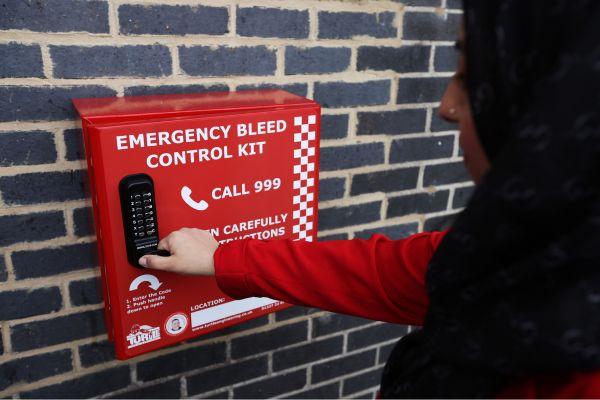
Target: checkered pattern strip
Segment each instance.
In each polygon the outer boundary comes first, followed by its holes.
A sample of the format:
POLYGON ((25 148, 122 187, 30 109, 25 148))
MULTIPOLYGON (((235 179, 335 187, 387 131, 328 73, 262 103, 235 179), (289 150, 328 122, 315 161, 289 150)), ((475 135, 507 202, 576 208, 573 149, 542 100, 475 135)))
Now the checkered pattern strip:
POLYGON ((294 125, 296 129, 294 135, 294 174, 293 191, 294 195, 293 200, 293 240, 300 240, 313 241, 314 212, 316 203, 315 194, 315 185, 316 173, 315 169, 316 159, 316 115, 310 115, 305 118, 298 116, 294 117, 294 125))

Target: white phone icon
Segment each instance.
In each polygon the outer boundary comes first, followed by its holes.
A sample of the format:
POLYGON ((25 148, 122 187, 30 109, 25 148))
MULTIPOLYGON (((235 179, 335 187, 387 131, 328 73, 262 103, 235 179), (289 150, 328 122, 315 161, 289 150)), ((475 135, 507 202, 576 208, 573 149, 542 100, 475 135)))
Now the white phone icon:
POLYGON ((189 206, 194 209, 198 211, 203 211, 207 209, 209 204, 205 201, 200 199, 199 203, 191 198, 192 191, 189 187, 185 186, 183 186, 181 190, 181 196, 184 202, 189 206))

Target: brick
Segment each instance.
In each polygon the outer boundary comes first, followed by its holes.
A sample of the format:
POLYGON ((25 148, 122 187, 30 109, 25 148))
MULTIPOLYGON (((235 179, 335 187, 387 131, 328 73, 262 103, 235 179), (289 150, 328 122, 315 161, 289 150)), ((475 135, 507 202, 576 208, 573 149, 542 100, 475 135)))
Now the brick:
POLYGON ((74 232, 76 236, 83 237, 95 234, 94 233, 93 216, 91 207, 84 207, 82 208, 78 208, 73 210, 73 214, 74 232))
POLYGON ((363 144, 347 145, 341 146, 320 148, 320 171, 328 171, 346 169, 372 165, 382 164, 384 161, 384 148, 383 143, 367 143, 363 144))
POLYGON ((338 233, 340 234, 335 234, 323 236, 320 236, 318 240, 321 241, 341 240, 347 240, 349 237, 347 233, 338 233))
POLYGON ((410 168, 402 168, 354 175, 352 178, 350 194, 353 196, 367 193, 380 192, 392 192, 416 188, 418 179, 419 171, 419 167, 412 167, 410 168))
POLYGON ((50 319, 14 325, 11 330, 11 339, 13 350, 20 351, 35 349, 98 335, 105 333, 102 310, 95 310, 80 313, 76 313, 50 319))
POLYGON ((379 347, 379 353, 378 362, 379 364, 384 363, 386 362, 395 346, 398 344, 396 343, 393 343, 379 347))
POLYGON ((435 48, 434 65, 434 70, 437 72, 452 72, 456 70, 458 58, 458 53, 454 46, 438 46, 435 48))
POLYGON ((358 122, 357 135, 374 135, 381 134, 394 135, 410 133, 416 133, 423 132, 425 129, 427 110, 423 109, 403 109, 403 110, 376 112, 358 112, 358 122))
POLYGON ((106 398, 123 399, 170 399, 181 398, 181 385, 179 377, 167 381, 142 387, 137 387, 108 397, 106 398))
POLYGON ((79 306, 97 304, 102 302, 101 284, 99 278, 92 278, 84 280, 69 282, 69 295, 71 302, 74 306, 79 306))
POLYGON ((350 66, 351 48, 315 47, 304 48, 287 46, 285 50, 285 75, 302 74, 317 74, 341 72, 346 70, 350 66))
POLYGON ((346 137, 348 133, 349 121, 349 116, 346 114, 342 114, 338 115, 321 115, 321 132, 320 137, 322 140, 333 139, 338 139, 346 137))
POLYGON ((415 213, 428 213, 446 210, 449 196, 449 191, 437 191, 433 193, 420 193, 395 197, 389 199, 387 213, 387 218, 399 217, 415 213))
POLYGON ((214 85, 173 85, 151 86, 138 86, 126 87, 124 92, 125 96, 159 95, 166 94, 186 94, 212 92, 224 92, 229 91, 229 86, 222 84, 216 84, 214 85))
POLYGON ((96 243, 81 243, 79 244, 67 245, 55 248, 51 248, 36 250, 23 250, 12 253, 13 266, 15 273, 17 279, 21 279, 34 278, 48 276, 54 276, 60 274, 93 267, 97 265, 97 252, 96 243), (44 260, 43 264, 39 264, 39 260, 44 260))
POLYGON ((338 382, 328 384, 324 385, 299 392, 283 398, 290 399, 330 399, 339 398, 339 389, 340 383, 338 382))
POLYGON ((268 398, 277 397, 282 394, 303 388, 306 384, 306 369, 292 372, 271 377, 235 388, 233 391, 233 398, 268 398))
POLYGON ((308 88, 306 83, 295 83, 293 84, 251 84, 241 85, 237 86, 237 90, 244 90, 267 89, 281 89, 297 95, 302 97, 306 97, 308 88))
POLYGON ((3 16, 0 20, 0 30, 17 29, 41 32, 58 32, 81 31, 96 33, 109 33, 108 14, 108 2, 96 0, 52 0, 51 4, 39 1, 29 0, 22 1, 16 0, 4 0, 0 2, 3 16))
POLYGON ((317 383, 362 370, 374 366, 376 358, 376 350, 370 350, 359 353, 316 364, 312 366, 312 384, 317 383))
POLYGON ((345 315, 339 314, 329 313, 313 320, 313 324, 312 337, 318 337, 339 332, 374 322, 367 319, 345 315))
POLYGON ((285 346, 306 341, 308 325, 306 321, 296 323, 279 327, 266 332, 261 332, 232 339, 231 346, 231 356, 236 359, 246 357, 250 355, 257 354, 279 348, 285 346))
POLYGON ((351 332, 348 335, 348 351, 356 350, 381 342, 401 337, 407 333, 407 327, 399 325, 385 323, 372 326, 351 332))
POLYGON ((214 390, 231 385, 234 382, 243 382, 263 375, 267 375, 268 371, 268 360, 267 355, 259 358, 249 360, 210 369, 201 373, 193 375, 187 377, 187 387, 188 395, 194 395, 214 390))
POLYGON ((318 360, 330 357, 343 352, 343 337, 339 335, 328 339, 316 341, 287 349, 276 351, 273 354, 273 370, 277 371, 295 367, 301 365, 314 362, 318 360))
POLYGON ((66 147, 66 151, 65 158, 70 161, 79 160, 85 159, 85 155, 82 130, 77 128, 75 129, 68 129, 63 131, 63 137, 66 147))
POLYGON ((354 233, 355 238, 367 239, 376 234, 381 234, 386 236, 391 239, 395 240, 404 238, 414 234, 418 232, 418 222, 412 223, 400 224, 392 226, 376 228, 368 229, 357 232, 354 233))
POLYGON ((44 212, 20 215, 12 215, 0 216, 0 226, 2 226, 2 232, 0 235, 0 246, 5 246, 16 243, 46 240, 58 237, 64 236, 66 231, 63 213, 59 211, 44 212))
POLYGON ((424 232, 438 231, 442 231, 447 229, 451 227, 457 215, 458 214, 448 214, 450 215, 445 215, 427 218, 424 225, 424 232))
POLYGON ((2 304, 0 311, 0 320, 10 320, 24 318, 32 316, 45 314, 60 310, 62 307, 62 297, 58 287, 55 286, 36 289, 20 289, 0 292, 0 304, 2 304))
POLYGON ((322 11, 318 13, 318 37, 325 39, 348 39, 357 36, 368 36, 378 38, 389 38, 396 37, 398 29, 394 26, 395 12, 366 13, 364 12, 334 12, 322 11))
POLYGON ((326 108, 349 107, 387 104, 389 102, 390 80, 379 80, 354 83, 342 82, 315 82, 314 97, 316 101, 326 108))
POLYGON ((62 78, 80 78, 121 76, 142 77, 158 77, 171 75, 172 67, 170 50, 166 46, 158 45, 126 45, 124 46, 91 46, 87 47, 79 46, 50 46, 50 51, 54 67, 53 72, 55 77, 62 78))
POLYGON ((129 366, 126 365, 91 373, 74 379, 68 380, 52 385, 20 393, 20 398, 85 398, 96 397, 102 394, 107 393, 126 387, 131 383, 129 366))
MULTIPOLYGON (((0 282, 6 281, 7 279, 7 273, 4 254, 0 253, 0 282)), ((1 349, 2 347, 0 342, 0 354, 3 354, 1 353, 1 349)))
POLYGON ((137 374, 138 380, 144 381, 148 381, 175 374, 204 367, 215 364, 221 363, 225 361, 225 343, 216 343, 187 349, 164 355, 138 363, 137 370, 137 374))
POLYGON ((180 66, 183 71, 189 75, 202 76, 258 75, 263 76, 274 74, 276 67, 276 59, 275 50, 263 46, 245 47, 229 47, 221 46, 214 48, 207 46, 195 46, 193 47, 179 46, 180 66))
POLYGON ((70 350, 63 350, 7 361, 3 363, 0 374, 0 390, 3 390, 12 385, 33 382, 72 370, 72 356, 70 350))
POLYGON ((343 381, 343 388, 342 395, 347 396, 353 393, 361 392, 370 388, 378 388, 381 380, 381 376, 383 368, 383 366, 374 370, 366 372, 362 374, 348 378, 343 381))
POLYGON ((54 172, 32 173, 1 177, 0 180, 0 189, 5 203, 10 204, 35 204, 47 202, 61 202, 71 200, 77 200, 85 198, 86 194, 84 188, 86 176, 85 170, 73 170, 64 172, 54 172))
POLYGON ((458 9, 462 10, 463 8, 463 1, 461 0, 447 0, 446 5, 447 8, 452 9, 458 9))
POLYGON ((466 187, 456 188, 455 190, 452 207, 456 209, 466 207, 474 191, 475 187, 473 186, 468 186, 466 187))
POLYGON ((16 165, 35 165, 55 162, 57 158, 53 135, 49 132, 43 131, 31 131, 27 132, 12 132, 0 133, 0 167, 4 167, 16 165))
POLYGON ((309 16, 307 10, 297 10, 274 8, 256 7, 242 8, 238 7, 237 10, 236 24, 237 34, 243 36, 293 38, 307 38, 309 31, 309 16))
POLYGON ((319 229, 324 230, 339 228, 347 226, 356 225, 376 221, 380 219, 380 215, 381 201, 372 202, 356 205, 329 208, 319 210, 319 229))
POLYGON ((321 311, 320 309, 307 307, 298 306, 294 306, 281 311, 275 312, 276 321, 283 321, 302 316, 307 316, 321 311))
POLYGON ((40 87, 18 86, 0 86, 0 122, 27 120, 63 120, 76 118, 76 114, 71 101, 72 98, 105 97, 116 96, 115 90, 100 86, 82 86, 62 87, 48 86, 40 87))
POLYGON ((115 360, 115 355, 114 344, 105 340, 100 342, 96 342, 79 346, 79 355, 82 367, 89 367, 97 364, 104 363, 110 361, 115 360))
POLYGON ((449 78, 443 77, 437 77, 433 78, 401 78, 398 85, 397 100, 397 104, 412 103, 420 103, 439 102, 441 99, 446 89, 449 78))
POLYGON ((12 42, 5 44, 0 44, 0 59, 4 60, 0 66, 0 78, 35 77, 44 77, 42 58, 39 45, 26 45, 12 42))
POLYGON ((420 40, 418 41, 428 40, 453 41, 457 39, 459 31, 459 26, 463 16, 459 14, 448 14, 440 15, 436 13, 426 12, 405 12, 403 19, 403 40, 420 40))
POLYGON ((439 108, 435 108, 432 112, 431 130, 432 132, 449 131, 457 131, 458 127, 457 123, 447 121, 442 118, 439 113, 439 108))
POLYGON ((454 162, 434 165, 426 166, 425 168, 423 180, 423 186, 427 187, 428 186, 442 185, 461 182, 467 182, 471 181, 462 161, 454 162))
POLYGON ((177 35, 196 34, 221 35, 229 32, 228 27, 229 13, 226 7, 193 6, 175 5, 135 5, 125 4, 118 8, 120 32, 129 35, 147 34, 158 35, 177 35))
POLYGON ((406 46, 400 47, 366 46, 362 46, 358 48, 357 59, 357 70, 362 71, 368 70, 383 71, 389 70, 401 73, 420 72, 427 72, 429 66, 430 46, 406 46))
POLYGON ((453 134, 448 136, 424 137, 405 139, 398 139, 393 141, 390 147, 390 152, 389 163, 398 163, 414 161, 437 159, 451 157, 453 153, 455 138, 453 134))
POLYGON ((228 399, 229 397, 229 390, 225 390, 223 391, 217 392, 207 396, 203 396, 204 399, 216 399, 214 400, 228 399))
POLYGON ((326 178, 319 181, 319 201, 325 201, 342 198, 344 194, 345 188, 345 178, 326 178))

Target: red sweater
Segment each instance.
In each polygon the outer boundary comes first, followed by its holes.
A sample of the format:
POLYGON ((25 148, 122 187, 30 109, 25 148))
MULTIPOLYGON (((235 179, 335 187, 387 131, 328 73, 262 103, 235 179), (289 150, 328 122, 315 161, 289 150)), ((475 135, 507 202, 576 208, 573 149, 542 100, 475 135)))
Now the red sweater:
MULTIPOLYGON (((219 246, 214 256, 216 279, 219 286, 225 293, 235 298, 265 296, 295 304, 314 307, 334 312, 394 323, 412 325, 422 325, 428 305, 428 299, 425 287, 425 273, 429 260, 446 232, 418 233, 402 240, 391 240, 381 235, 374 235, 369 241, 360 239, 312 243, 287 240, 262 241, 249 239, 232 242, 219 246)), ((600 398, 600 372, 590 373, 573 373, 556 377, 533 377, 510 385, 501 392, 498 397, 535 398, 600 398)))

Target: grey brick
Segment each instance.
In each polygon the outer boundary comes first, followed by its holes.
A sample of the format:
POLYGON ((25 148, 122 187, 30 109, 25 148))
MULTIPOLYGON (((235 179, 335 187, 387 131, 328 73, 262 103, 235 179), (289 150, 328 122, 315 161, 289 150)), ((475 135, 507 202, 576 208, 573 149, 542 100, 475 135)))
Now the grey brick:
POLYGON ((429 137, 416 138, 398 139, 393 141, 390 148, 390 153, 389 162, 394 163, 445 158, 451 157, 453 153, 454 143, 454 135, 429 137))
POLYGON ((0 78, 33 77, 44 77, 41 51, 39 45, 25 45, 12 42, 5 44, 0 44, 0 59, 4 61, 0 65, 0 78))
POLYGON ((410 103, 439 102, 441 99, 446 89, 449 78, 441 77, 436 77, 434 78, 401 78, 398 85, 397 100, 397 104, 410 103))
POLYGON ((229 86, 222 84, 217 84, 213 85, 173 85, 151 86, 134 86, 125 88, 125 96, 159 95, 166 94, 187 94, 211 92, 225 92, 229 91, 229 86))
POLYGON ((197 34, 220 35, 227 33, 229 15, 227 7, 190 6, 178 5, 137 5, 125 4, 118 7, 120 29, 120 33, 129 34, 176 35, 197 34))
POLYGON ((342 334, 328 339, 316 341, 287 349, 280 350, 273 352, 273 370, 277 371, 295 367, 301 365, 310 363, 342 353, 344 340, 342 334))
POLYGON ((475 187, 473 186, 468 186, 466 187, 456 188, 455 190, 452 207, 456 209, 466 207, 474 191, 475 187))
POLYGON ((146 386, 133 388, 124 392, 120 392, 117 394, 109 396, 106 398, 119 399, 172 399, 181 398, 181 386, 180 377, 162 382, 146 386))
POLYGON ((339 390, 340 382, 334 382, 329 384, 328 384, 302 391, 289 396, 283 398, 292 399, 333 399, 339 397, 339 390))
POLYGON ((381 234, 386 236, 391 239, 395 240, 405 238, 418 232, 418 222, 413 223, 399 224, 397 225, 377 228, 373 228, 355 232, 355 238, 367 239, 375 234, 381 234))
POLYGON ((82 367, 89 367, 98 364, 110 361, 115 360, 115 353, 114 344, 105 340, 106 341, 96 342, 79 346, 79 355, 82 367))
POLYGON ((1 0, 0 5, 3 15, 0 19, 0 29, 21 29, 42 32, 58 32, 81 31, 96 33, 109 33, 108 14, 108 5, 107 1, 85 0, 52 0, 51 2, 31 0, 1 0))
POLYGON ((78 208, 73 211, 73 216, 74 232, 76 236, 82 237, 92 235, 94 234, 93 218, 92 211, 91 207, 85 207, 81 208, 78 208))
POLYGON ((249 360, 210 369, 201 373, 192 375, 187 377, 187 385, 188 395, 195 395, 231 385, 234 382, 243 382, 263 375, 267 375, 268 371, 268 362, 267 355, 259 358, 249 360))
POLYGON ((101 284, 99 278, 92 278, 84 280, 69 282, 69 296, 73 305, 78 306, 97 304, 102 302, 101 284))
POLYGON ((364 144, 348 145, 332 147, 325 147, 320 149, 320 167, 321 171, 339 170, 364 166, 382 164, 384 161, 384 148, 383 143, 366 143, 364 144))
POLYGON ((158 77, 171 75, 172 70, 171 55, 169 50, 166 46, 158 45, 128 45, 119 47, 113 46, 92 46, 88 47, 76 46, 49 46, 54 66, 53 72, 55 77, 64 78, 110 77, 117 76, 146 77, 158 77))
POLYGON ((357 36, 369 36, 377 38, 387 38, 396 37, 398 29, 394 26, 395 12, 368 13, 360 12, 336 12, 322 11, 318 13, 318 37, 326 39, 348 39, 357 36))
POLYGON ((63 137, 66 147, 66 151, 65 158, 70 161, 81 160, 85 159, 85 154, 83 142, 83 137, 81 129, 68 129, 63 131, 63 137))
POLYGON ((233 395, 234 398, 267 398, 278 397, 278 395, 303 388, 306 384, 306 370, 300 370, 284 374, 278 375, 234 388, 233 395))
POLYGON ((126 387, 131 383, 129 366, 126 365, 88 374, 74 379, 61 381, 60 383, 20 393, 20 398, 86 398, 97 397, 102 394, 111 392, 126 387))
POLYGON ((427 113, 425 109, 405 109, 403 110, 376 112, 358 112, 358 119, 357 135, 368 135, 385 134, 392 135, 423 132, 425 130, 426 116, 427 113))
POLYGON ((426 166, 425 168, 423 180, 423 186, 427 187, 428 186, 442 185, 461 182, 467 182, 471 181, 462 161, 449 163, 426 166))
POLYGON ((463 6, 463 0, 447 0, 446 5, 447 8, 452 9, 458 9, 462 10, 463 6))
POLYGON ((85 312, 72 314, 51 319, 25 323, 13 326, 11 332, 11 339, 13 350, 18 351, 24 351, 53 345, 98 335, 105 333, 102 311, 99 310, 85 312))
POLYGON ((62 306, 62 299, 60 291, 58 287, 54 286, 52 287, 33 289, 20 289, 0 292, 0 304, 2 304, 0 311, 0 320, 10 320, 24 318, 32 316, 45 314, 60 310, 62 306))
POLYGON ((403 337, 408 331, 406 326, 385 323, 367 327, 353 331, 348 334, 348 342, 347 346, 349 351, 359 349, 381 342, 403 337))
POLYGON ((307 96, 307 83, 282 84, 274 84, 268 83, 266 84, 249 84, 241 85, 237 86, 237 90, 244 90, 267 89, 281 89, 297 95, 303 97, 307 96))
POLYGON ((440 116, 439 112, 439 108, 435 108, 432 112, 431 130, 432 132, 449 131, 457 131, 458 127, 457 123, 447 121, 440 116))
POLYGON ((158 378, 204 367, 225 361, 225 343, 215 343, 187 349, 164 355, 144 361, 138 363, 137 370, 138 379, 142 381, 150 381, 158 378))
POLYGON ((57 155, 53 136, 50 132, 42 131, 31 131, 27 132, 12 132, 0 133, 0 167, 19 165, 31 165, 51 163, 56 161, 57 155))
POLYGON ((72 105, 71 99, 76 98, 99 97, 108 97, 117 95, 114 90, 100 86, 84 86, 62 87, 47 86, 41 87, 17 86, 0 86, 0 122, 10 121, 31 120, 59 120, 72 119, 76 117, 76 113, 72 105))
POLYGON ((389 101, 390 81, 386 80, 380 80, 376 81, 371 81, 354 83, 342 82, 315 82, 314 99, 324 107, 329 108, 363 106, 387 104, 389 101))
POLYGON ((372 323, 373 321, 367 319, 346 315, 329 313, 313 319, 312 337, 317 337, 339 332, 366 324, 372 323))
POLYGON ((456 213, 452 214, 427 218, 424 225, 424 232, 438 231, 442 231, 447 229, 451 227, 457 215, 456 213))
POLYGON ((399 217, 414 213, 428 213, 446 210, 449 196, 449 191, 437 191, 433 193, 420 193, 395 197, 389 199, 387 213, 387 218, 399 217))
POLYGON ((307 10, 295 10, 275 8, 254 7, 248 8, 242 8, 238 7, 236 20, 237 28, 237 34, 241 36, 246 36, 292 38, 307 38, 309 31, 309 16, 307 10))
POLYGON ((23 279, 47 276, 53 276, 59 274, 93 267, 97 265, 96 247, 96 243, 79 243, 81 244, 66 245, 61 247, 36 250, 27 250, 17 251, 12 254, 13 265, 17 279, 23 279), (40 264, 39 260, 44 260, 44 264, 40 264))
POLYGON ((254 75, 262 76, 271 75, 275 72, 276 66, 276 61, 275 50, 267 48, 266 46, 244 47, 229 47, 221 46, 217 48, 212 48, 209 46, 197 46, 193 47, 179 46, 180 63, 181 69, 189 75, 204 76, 254 75))
POLYGON ((320 209, 318 213, 319 217, 319 229, 324 230, 339 228, 346 226, 356 225, 376 221, 380 219, 380 212, 381 202, 377 201, 356 205, 320 209))
POLYGON ((72 170, 68 172, 51 172, 20 174, 20 175, 0 177, 0 189, 5 203, 10 204, 39 204, 38 203, 76 200, 85 198, 85 170, 72 170))
POLYGON ((312 383, 317 383, 365 369, 374 366, 376 358, 376 350, 373 349, 359 353, 316 364, 312 366, 312 383))
POLYGON ((4 362, 2 366, 2 371, 0 374, 0 390, 3 390, 12 385, 33 382, 72 370, 72 356, 70 350, 61 350, 53 352, 22 358, 4 362))
MULTIPOLYGON (((0 254, 0 282, 6 281, 7 279, 7 273, 5 259, 5 255, 1 253, 0 254)), ((0 345, 0 354, 2 354, 1 349, 1 342, 0 345)))
POLYGON ((62 236, 66 234, 66 231, 63 213, 59 211, 54 211, 50 212, 44 212, 20 215, 12 215, 0 216, 0 225, 2 229, 0 233, 0 246, 6 246, 15 243, 30 241, 40 241, 62 236))
POLYGON ((419 171, 419 167, 412 167, 408 168, 404 168, 359 174, 353 176, 352 179, 350 194, 354 196, 367 193, 380 192, 392 192, 396 191, 416 188, 419 171))
POLYGON ((457 63, 458 59, 458 53, 456 49, 452 46, 437 46, 435 49, 434 64, 434 68, 436 72, 452 72, 456 70, 457 63))
POLYGON ((321 311, 320 309, 307 307, 298 306, 294 306, 281 311, 275 312, 276 321, 283 321, 302 316, 307 316, 321 311))
POLYGON ((210 395, 204 396, 202 397, 205 399, 217 399, 215 400, 228 399, 229 397, 229 390, 222 390, 224 391, 217 392, 210 395))
POLYGON ((343 388, 342 395, 347 396, 353 393, 361 392, 370 388, 377 388, 380 383, 383 366, 374 370, 366 372, 365 373, 348 378, 343 381, 343 388))
POLYGON ((426 12, 405 12, 403 19, 403 40, 434 40, 453 41, 457 39, 459 31, 458 29, 463 16, 459 14, 450 14, 440 15, 436 13, 426 12))
POLYGON ((351 48, 314 47, 304 48, 287 46, 285 52, 285 75, 302 74, 317 74, 341 72, 346 70, 350 64, 351 48))
POLYGON ((275 349, 284 346, 302 342, 307 339, 307 332, 308 326, 305 320, 300 322, 276 328, 266 332, 262 332, 244 336, 238 338, 234 338, 231 343, 231 356, 234 358, 241 358, 275 349))
POLYGON ((430 46, 413 46, 393 47, 371 46, 362 46, 358 48, 357 61, 357 70, 361 71, 366 70, 370 70, 381 71, 390 70, 401 73, 418 72, 427 72, 429 64, 430 46))
POLYGON ((347 240, 349 237, 347 233, 338 233, 340 234, 335 234, 323 236, 320 236, 318 240, 321 242, 322 241, 341 240, 347 240))
POLYGON ((336 199, 343 197, 345 189, 345 178, 326 178, 319 181, 319 201, 324 201, 336 199))
POLYGON ((346 114, 342 114, 338 115, 321 115, 321 133, 320 135, 321 139, 337 139, 346 137, 348 133, 349 121, 349 116, 346 114))
POLYGON ((379 352, 378 363, 384 363, 388 359, 391 352, 396 345, 398 343, 392 343, 379 347, 379 352))

